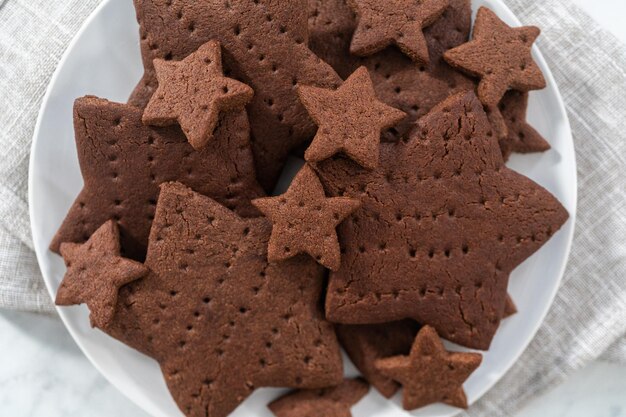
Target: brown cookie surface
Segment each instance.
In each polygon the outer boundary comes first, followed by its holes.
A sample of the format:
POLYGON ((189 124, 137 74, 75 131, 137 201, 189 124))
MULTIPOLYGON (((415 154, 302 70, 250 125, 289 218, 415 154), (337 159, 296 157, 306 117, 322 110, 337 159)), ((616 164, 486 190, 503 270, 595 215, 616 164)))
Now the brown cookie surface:
POLYGON ((376 360, 376 366, 380 372, 403 385, 403 407, 407 410, 413 410, 437 402, 442 402, 456 407, 467 408, 467 399, 462 385, 465 381, 478 367, 482 361, 482 355, 475 353, 450 352, 446 351, 441 340, 434 329, 428 325, 419 330, 408 356, 398 356, 376 360))
POLYGON ((545 88, 546 82, 540 69, 531 56, 531 49, 534 42, 541 32, 537 27, 529 26, 514 28, 508 26, 492 11, 485 7, 481 7, 478 12, 473 31, 473 37, 471 41, 448 51, 444 55, 445 60, 454 67, 481 79, 478 89, 478 96, 482 103, 491 108, 496 108, 504 95, 509 89, 513 89, 524 92, 545 88))
POLYGON ((338 225, 360 206, 360 200, 346 197, 327 198, 322 185, 316 173, 306 164, 294 179, 286 193, 280 196, 257 199, 252 202, 273 224, 272 232, 268 247, 268 258, 270 262, 282 261, 301 254, 308 254, 320 264, 331 270, 339 269, 341 258, 340 249, 336 229, 338 225))
POLYGON ((359 67, 336 91, 308 86, 299 86, 298 91, 301 100, 311 117, 319 127, 315 138, 305 153, 305 159, 310 162, 319 162, 341 152, 346 155, 365 168, 373 169, 378 165, 380 136, 383 130, 393 126, 405 118, 406 114, 379 101, 376 96, 368 70, 364 67, 359 67))
POLYGON ((514 301, 510 295, 511 294, 508 294, 506 299, 504 311, 503 318, 507 318, 512 316, 516 314, 518 312, 517 307, 514 301))
POLYGON ((351 360, 367 381, 383 395, 388 398, 392 397, 399 389, 399 384, 381 373, 375 366, 376 360, 393 356, 408 354, 419 329, 419 325, 410 319, 396 322, 371 325, 337 325, 336 330, 339 341, 351 360))
POLYGON ((388 0, 383 2, 376 0, 347 0, 349 4, 357 16, 358 25, 353 35, 350 50, 352 54, 359 56, 369 56, 381 51, 394 43, 406 56, 419 63, 427 63, 429 59, 428 46, 423 32, 424 28, 434 23, 443 13, 449 5, 448 0, 388 0))
POLYGON ((115 314, 119 288, 146 275, 149 271, 143 264, 122 258, 120 254, 119 230, 115 222, 109 221, 101 226, 84 244, 65 243, 61 245, 61 253, 66 263, 67 271, 57 292, 55 304, 62 306, 76 305, 86 303, 90 311, 91 326, 105 329, 112 321, 115 314))
POLYGON ((483 109, 472 91, 449 98, 422 118, 406 142, 381 145, 381 164, 375 171, 365 171, 351 161, 339 158, 319 163, 317 170, 328 193, 361 199, 362 205, 339 229, 340 243, 343 250, 342 269, 331 273, 326 300, 326 312, 328 320, 346 324, 382 323, 409 318, 434 327, 442 337, 469 347, 487 349, 504 311, 508 278, 512 270, 544 244, 568 218, 566 210, 549 192, 527 178, 505 167, 498 144, 483 109))
POLYGON ((144 259, 160 184, 169 181, 179 181, 206 195, 211 196, 244 216, 259 215, 249 200, 265 195, 256 181, 253 159, 249 143, 249 125, 245 112, 232 112, 221 116, 219 126, 210 144, 200 152, 194 151, 179 127, 155 128, 143 125, 141 111, 133 106, 114 103, 93 97, 77 99, 74 109, 75 135, 84 186, 52 242, 51 249, 57 252, 62 242, 84 242, 100 225, 113 218, 120 226, 123 255, 136 260, 144 259))
POLYGON ((347 379, 339 386, 317 390, 301 390, 286 395, 270 403, 268 407, 276 417, 351 417, 350 408, 357 403, 368 393, 369 385, 363 380, 359 378, 355 379, 347 379))
POLYGON ((301 257, 276 264, 267 264, 267 247, 271 226, 265 218, 244 219, 211 199, 200 195, 177 183, 163 184, 151 233, 146 265, 151 271, 147 277, 124 288, 120 294, 118 312, 113 323, 108 330, 111 335, 153 357, 159 362, 169 389, 182 411, 189 417, 226 417, 258 387, 273 386, 314 389, 335 385, 342 382, 341 355, 332 325, 325 321, 319 303, 324 283, 323 269, 307 258, 301 257))
POLYGON ((235 110, 243 110, 245 106, 253 97, 253 91, 249 86, 224 76, 222 62, 220 42, 210 41, 180 62, 155 59, 154 64, 158 87, 144 111, 143 118, 144 123, 157 126, 168 126, 178 123, 194 148, 201 151, 212 138, 219 119, 220 113, 235 110))
POLYGON ((383 138, 394 141, 405 135, 418 118, 425 114, 438 103, 454 93, 475 88, 474 81, 449 67, 442 57, 444 51, 464 43, 468 40, 471 26, 471 6, 469 0, 449 0, 450 5, 436 21, 424 30, 430 58, 428 64, 417 64, 395 48, 389 48, 363 59, 350 54, 350 43, 357 24, 356 16, 345 0, 309 0, 310 48, 324 60, 332 65, 344 79, 361 66, 367 67, 375 87, 377 97, 387 104, 406 112, 408 116, 403 122, 386 132, 383 138))
POLYGON ((142 40, 141 46, 145 70, 144 77, 129 102, 141 106, 145 105, 157 86, 152 62, 156 58, 182 60, 210 39, 221 42, 224 54, 224 66, 228 75, 253 87, 255 95, 249 107, 255 159, 260 181, 267 191, 272 189, 289 152, 310 140, 315 132, 315 127, 298 100, 295 88, 297 83, 328 88, 337 87, 341 80, 332 68, 320 60, 306 45, 306 3, 302 1, 289 2, 273 0, 244 1, 202 0, 192 2, 183 0, 135 0, 142 40))
POLYGON ((507 160, 512 153, 526 153, 543 152, 550 149, 550 144, 526 121, 526 115, 528 106, 529 94, 512 90, 507 92, 498 106, 507 126, 508 133, 506 137, 500 139, 500 145, 504 159, 507 160))

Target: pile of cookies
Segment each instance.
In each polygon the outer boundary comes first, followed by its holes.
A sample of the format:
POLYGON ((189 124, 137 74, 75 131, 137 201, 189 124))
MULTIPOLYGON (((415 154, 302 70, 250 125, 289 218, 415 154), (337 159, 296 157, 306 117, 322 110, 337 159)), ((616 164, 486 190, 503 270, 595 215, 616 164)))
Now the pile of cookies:
POLYGON ((389 398, 403 386, 404 406, 409 411, 436 402, 468 407, 462 384, 481 363, 480 353, 447 352, 441 338, 475 350, 487 350, 502 319, 516 310, 506 290, 511 271, 543 245, 567 221, 568 213, 548 191, 504 165, 511 152, 532 152, 548 150, 549 144, 525 121, 529 90, 544 88, 546 83, 530 52, 539 30, 533 27, 510 28, 486 7, 479 10, 471 39, 471 0, 244 0, 136 0, 145 73, 127 105, 89 96, 76 100, 74 111, 75 134, 84 185, 50 247, 64 257, 68 270, 55 298, 58 305, 88 304, 92 325, 158 361, 175 402, 186 416, 226 417, 258 387, 286 387, 298 389, 268 405, 277 417, 350 415, 350 407, 367 394, 370 385, 389 398), (305 163, 284 194, 271 196, 288 156, 303 156, 305 163), (363 379, 344 379, 340 345, 363 375, 363 379))

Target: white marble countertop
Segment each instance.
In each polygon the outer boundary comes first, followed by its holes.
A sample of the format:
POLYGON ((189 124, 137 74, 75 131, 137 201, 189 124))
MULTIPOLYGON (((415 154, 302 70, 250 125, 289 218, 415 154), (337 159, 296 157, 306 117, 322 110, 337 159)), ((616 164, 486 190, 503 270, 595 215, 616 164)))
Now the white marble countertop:
MULTIPOLYGON (((0 417, 149 417, 103 379, 77 347, 60 321, 56 318, 32 314, 0 311, 0 417)), ((626 366, 597 362, 571 376, 563 385, 540 398, 536 399, 515 417, 626 417, 626 366)), ((571 0, 584 8, 598 21, 626 43, 626 2, 613 0, 571 0)))

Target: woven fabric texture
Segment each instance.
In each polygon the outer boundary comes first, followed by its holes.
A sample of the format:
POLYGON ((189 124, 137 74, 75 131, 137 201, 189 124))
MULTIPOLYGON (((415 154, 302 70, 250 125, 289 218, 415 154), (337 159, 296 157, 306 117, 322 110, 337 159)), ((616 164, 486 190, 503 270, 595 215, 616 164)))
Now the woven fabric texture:
MULTIPOLYGON (((553 72, 564 99, 570 119, 577 153, 579 189, 579 207, 574 246, 563 282, 548 316, 535 338, 521 358, 501 381, 464 415, 471 416, 511 415, 529 400, 557 383, 573 371, 598 358, 626 361, 626 227, 626 139, 626 48, 568 0, 504 0, 523 22, 541 27, 543 31, 538 43, 553 72)), ((0 124, 5 127, 0 131, 0 308, 53 312, 53 306, 43 284, 32 249, 27 202, 28 161, 31 140, 40 104, 51 76, 69 42, 101 0, 0 0, 0 101, 4 109, 0 112, 0 124)))

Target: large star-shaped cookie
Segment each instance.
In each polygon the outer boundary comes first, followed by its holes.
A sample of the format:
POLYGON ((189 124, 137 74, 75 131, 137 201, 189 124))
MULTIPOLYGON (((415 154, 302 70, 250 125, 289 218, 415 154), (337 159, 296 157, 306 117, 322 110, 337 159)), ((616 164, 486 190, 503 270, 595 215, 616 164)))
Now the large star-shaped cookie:
POLYGON ((115 222, 109 221, 101 226, 90 238, 85 244, 65 243, 61 245, 61 253, 66 263, 67 271, 63 280, 57 292, 55 304, 63 306, 86 304, 90 310, 91 326, 105 329, 111 322, 115 314, 119 288, 146 275, 149 271, 143 264, 120 257, 119 230, 115 222))
POLYGON ((315 133, 315 126, 299 101, 295 87, 298 83, 327 88, 336 88, 342 81, 331 67, 320 60, 307 46, 306 0, 279 1, 271 0, 239 1, 209 0, 134 0, 140 25, 141 45, 145 74, 130 100, 133 105, 144 106, 157 87, 153 62, 155 58, 182 60, 209 40, 218 40, 223 47, 225 72, 228 76, 244 82, 254 90, 255 94, 249 106, 254 154, 260 182, 268 192, 272 190, 290 152, 306 144, 315 133))
POLYGON ((220 113, 235 110, 242 110, 253 97, 253 91, 249 86, 223 75, 221 48, 219 42, 210 41, 180 62, 156 59, 154 63, 158 87, 144 111, 143 118, 144 123, 159 126, 169 126, 178 122, 193 147, 198 150, 203 149, 212 138, 218 122, 220 113))
POLYGON ((529 93, 523 93, 513 90, 507 92, 498 106, 507 126, 508 133, 506 137, 500 139, 500 145, 504 159, 507 160, 512 153, 526 153, 543 152, 550 149, 550 145, 526 120, 529 96, 529 93))
POLYGON ((120 226, 123 255, 136 260, 144 259, 160 183, 175 180, 190 186, 199 192, 212 197, 245 216, 258 215, 258 211, 251 205, 250 200, 265 195, 256 181, 253 159, 249 144, 249 126, 245 111, 223 114, 213 141, 200 152, 193 151, 179 127, 155 128, 143 125, 141 111, 133 106, 113 103, 93 97, 77 99, 74 109, 74 118, 76 142, 84 186, 52 242, 51 249, 58 252, 61 242, 84 242, 100 225, 113 218, 120 226))
POLYGON ((305 153, 305 159, 310 162, 317 162, 328 158, 338 153, 342 152, 361 165, 370 169, 375 168, 378 164, 380 136, 383 130, 391 127, 403 119, 407 114, 379 101, 374 90, 373 84, 365 67, 360 67, 335 91, 316 87, 300 86, 298 92, 302 102, 313 119, 319 127, 317 134, 312 143, 305 153))
POLYGON ((414 61, 421 63, 429 62, 428 45, 424 36, 423 29, 430 25, 440 17, 449 5, 449 0, 348 0, 348 4, 352 7, 358 18, 358 25, 354 33, 350 50, 354 55, 367 56, 378 52, 393 44, 397 45, 400 50, 414 61))
POLYGON ((545 88, 546 82, 540 69, 531 56, 531 49, 534 42, 541 32, 537 27, 531 26, 512 28, 507 25, 492 11, 485 7, 481 7, 478 12, 474 28, 472 41, 445 52, 444 57, 449 64, 456 68, 481 79, 478 89, 478 96, 482 103, 491 108, 496 108, 504 95, 509 89, 513 89, 524 92, 545 88))
POLYGON ((253 203, 273 224, 273 230, 269 241, 268 256, 271 262, 281 261, 305 253, 314 258, 317 262, 331 270, 337 270, 341 262, 340 248, 336 231, 336 227, 361 205, 359 200, 345 197, 327 198, 319 179, 315 172, 306 164, 294 179, 286 193, 277 197, 255 199, 253 203))
POLYGON ((294 392, 286 395, 272 402, 268 406, 276 417, 352 417, 351 407, 357 403, 368 393, 369 387, 367 383, 361 379, 346 379, 342 384, 335 387, 326 388, 318 390, 303 390, 294 392))
POLYGON ((320 163, 317 169, 329 195, 341 195, 361 199, 362 205, 338 230, 344 252, 340 271, 331 273, 326 300, 326 312, 329 320, 347 324, 381 323, 408 318, 434 326, 442 337, 470 347, 487 349, 504 311, 508 278, 511 271, 543 245, 562 225, 568 217, 566 210, 550 193, 529 179, 505 167, 499 146, 481 104, 471 91, 450 98, 422 118, 406 142, 381 145, 381 164, 375 171, 365 171, 351 161, 339 158, 320 163))
POLYGON ((303 257, 268 265, 266 248, 272 226, 265 218, 244 219, 211 199, 200 195, 177 183, 163 185, 152 230, 146 264, 151 272, 146 278, 124 288, 120 295, 117 315, 108 330, 111 335, 149 355, 158 361, 172 396, 188 417, 226 417, 257 388, 266 386, 316 389, 341 384, 343 370, 340 352, 332 325, 325 321, 319 303, 324 283, 324 270, 311 260, 303 257))
POLYGON ((376 360, 376 366, 380 372, 403 385, 403 407, 407 410, 413 410, 437 402, 442 402, 456 407, 467 408, 467 399, 462 386, 465 381, 478 367, 482 361, 482 355, 475 353, 447 352, 436 331, 431 326, 425 326, 419 332, 408 356, 398 356, 376 360))

